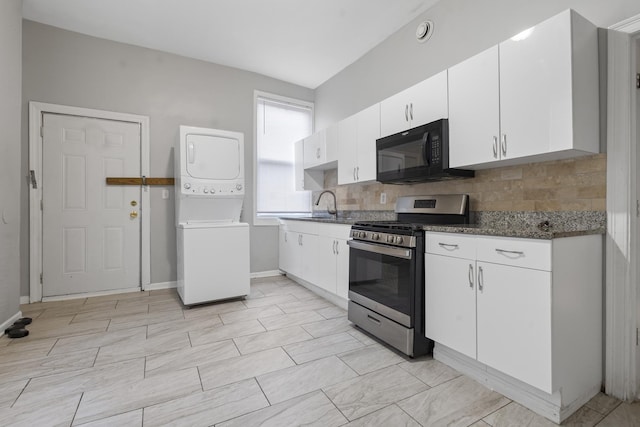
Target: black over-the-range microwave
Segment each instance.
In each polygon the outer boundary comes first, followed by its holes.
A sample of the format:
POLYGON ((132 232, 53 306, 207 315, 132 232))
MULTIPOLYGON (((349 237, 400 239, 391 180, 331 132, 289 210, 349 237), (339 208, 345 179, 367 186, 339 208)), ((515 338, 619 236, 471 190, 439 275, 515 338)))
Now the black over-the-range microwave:
POLYGON ((413 128, 409 130, 381 138, 376 141, 377 167, 377 181, 384 183, 410 183, 474 177, 474 171, 461 169, 449 168, 449 144, 448 119, 441 119, 430 123, 413 128))

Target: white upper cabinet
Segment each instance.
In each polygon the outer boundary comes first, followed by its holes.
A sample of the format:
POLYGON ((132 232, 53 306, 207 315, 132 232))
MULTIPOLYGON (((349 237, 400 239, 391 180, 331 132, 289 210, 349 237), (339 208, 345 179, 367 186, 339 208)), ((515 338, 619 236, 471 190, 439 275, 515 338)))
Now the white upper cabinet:
POLYGON ((447 71, 445 70, 381 102, 381 136, 386 136, 407 130, 417 126, 448 117, 447 84, 447 71))
POLYGON ((294 161, 295 183, 295 187, 296 191, 311 190, 320 190, 323 188, 324 180, 324 173, 320 170, 304 170, 304 140, 301 140, 294 143, 294 161))
POLYGON ((499 137, 500 133, 500 121, 499 116, 500 110, 498 60, 498 46, 495 46, 449 69, 449 113, 450 167, 458 167, 491 162, 500 159, 499 137))
POLYGON ((304 139, 304 169, 317 169, 322 170, 335 168, 338 157, 337 142, 337 124, 317 132, 304 139))
POLYGON ((376 141, 380 136, 380 104, 376 104, 338 123, 338 185, 360 182, 376 180, 376 141))
POLYGON ((599 152, 599 117, 597 28, 572 10, 568 10, 450 69, 449 84, 450 167, 490 166, 498 160, 503 165, 558 159, 599 152))

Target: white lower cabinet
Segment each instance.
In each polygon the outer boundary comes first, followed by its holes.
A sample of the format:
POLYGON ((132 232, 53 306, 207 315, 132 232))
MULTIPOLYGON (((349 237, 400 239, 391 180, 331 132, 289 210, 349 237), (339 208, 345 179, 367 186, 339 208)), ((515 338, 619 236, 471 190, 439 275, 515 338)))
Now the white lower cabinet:
POLYGON ((280 242, 279 269, 341 298, 347 299, 348 294, 349 252, 347 242, 351 226, 339 224, 327 224, 309 221, 281 220, 280 231, 280 242))
POLYGON ((602 236, 594 235, 545 240, 466 235, 428 232, 426 236, 425 271, 425 335, 437 342, 434 357, 486 383, 503 394, 558 423, 567 417, 599 391, 601 383, 602 355, 602 236))

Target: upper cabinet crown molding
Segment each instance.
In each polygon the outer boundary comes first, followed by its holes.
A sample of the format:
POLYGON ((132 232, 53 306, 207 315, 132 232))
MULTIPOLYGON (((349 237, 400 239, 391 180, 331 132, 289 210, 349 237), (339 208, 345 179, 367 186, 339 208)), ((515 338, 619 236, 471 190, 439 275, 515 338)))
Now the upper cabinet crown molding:
POLYGON ((599 95, 597 27, 572 10, 567 10, 451 68, 449 74, 450 167, 472 167, 479 168, 528 162, 558 159, 599 152, 599 95))

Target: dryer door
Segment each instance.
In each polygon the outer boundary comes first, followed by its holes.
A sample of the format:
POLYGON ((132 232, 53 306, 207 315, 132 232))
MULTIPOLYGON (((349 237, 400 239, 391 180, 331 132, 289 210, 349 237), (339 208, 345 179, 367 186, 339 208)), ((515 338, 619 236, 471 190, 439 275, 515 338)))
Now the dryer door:
POLYGON ((241 177, 241 146, 239 140, 232 138, 211 135, 193 134, 187 134, 186 138, 185 155, 187 173, 194 178, 214 180, 233 180, 241 177))

